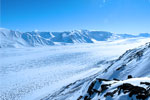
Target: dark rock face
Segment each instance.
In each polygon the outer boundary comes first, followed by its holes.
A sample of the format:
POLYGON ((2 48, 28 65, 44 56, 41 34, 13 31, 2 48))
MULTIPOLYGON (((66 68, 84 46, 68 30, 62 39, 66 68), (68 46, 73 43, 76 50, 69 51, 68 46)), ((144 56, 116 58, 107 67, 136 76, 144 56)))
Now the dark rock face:
POLYGON ((142 87, 131 85, 133 84, 126 83, 124 84, 123 84, 119 86, 118 87, 118 94, 120 94, 121 90, 125 93, 129 93, 129 97, 133 97, 131 96, 136 95, 137 100, 138 99, 140 99, 144 100, 150 96, 149 90, 146 89, 142 87))
POLYGON ((132 75, 128 75, 128 79, 131 79, 132 77, 132 75))
MULTIPOLYGON (((128 82, 127 83, 120 81, 117 79, 118 80, 113 80, 99 79, 97 78, 96 80, 92 82, 88 89, 87 93, 84 97, 84 95, 79 97, 77 100, 92 100, 92 98, 96 95, 98 95, 98 98, 99 96, 101 100, 101 96, 105 98, 107 98, 109 96, 113 98, 115 94, 116 95, 119 96, 123 93, 124 95, 128 95, 128 97, 134 100, 133 97, 133 95, 136 99, 137 100, 145 100, 150 97, 150 82, 140 82, 140 85, 142 86, 137 85, 137 87, 135 84, 128 82), (117 84, 119 85, 116 85, 117 84)), ((128 79, 132 80, 132 76, 130 75, 129 74, 128 79)))
POLYGON ((113 97, 114 95, 118 90, 114 90, 113 92, 108 92, 103 96, 105 97, 109 96, 113 97))

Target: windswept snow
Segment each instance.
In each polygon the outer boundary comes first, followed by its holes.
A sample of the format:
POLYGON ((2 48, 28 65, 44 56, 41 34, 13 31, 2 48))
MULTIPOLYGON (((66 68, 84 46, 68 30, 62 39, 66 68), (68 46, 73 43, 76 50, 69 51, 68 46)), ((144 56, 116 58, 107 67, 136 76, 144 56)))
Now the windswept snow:
POLYGON ((129 49, 131 49, 149 41, 150 41, 149 39, 142 38, 139 40, 140 39, 135 39, 132 43, 128 40, 113 42, 100 42, 96 44, 81 44, 61 46, 42 47, 26 48, 1 48, 0 53, 0 81, 1 79, 0 86, 0 99, 9 100, 29 100, 39 99, 44 97, 49 94, 51 94, 58 90, 64 86, 65 86, 76 81, 77 80, 85 78, 101 71, 102 71, 103 67, 101 66, 97 66, 97 64, 101 61, 106 61, 114 59, 118 57, 124 52, 129 49))

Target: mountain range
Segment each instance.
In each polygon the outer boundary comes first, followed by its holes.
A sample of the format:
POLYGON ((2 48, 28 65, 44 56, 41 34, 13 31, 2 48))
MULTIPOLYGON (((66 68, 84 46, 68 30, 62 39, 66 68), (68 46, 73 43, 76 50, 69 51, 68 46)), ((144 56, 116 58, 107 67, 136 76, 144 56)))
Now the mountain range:
POLYGON ((79 30, 70 31, 60 32, 40 32, 36 31, 28 32, 22 32, 10 30, 8 29, 0 28, 0 47, 28 47, 43 46, 67 44, 87 43, 93 43, 101 41, 109 41, 119 39, 131 38, 146 37, 150 37, 150 34, 148 33, 141 33, 137 35, 123 34, 116 34, 109 32, 101 31, 97 31, 79 30))
POLYGON ((1 28, 0 31, 0 45, 1 49, 0 54, 1 61, 0 68, 1 75, 0 79, 3 81, 0 84, 2 84, 0 96, 1 99, 22 100, 29 100, 21 98, 30 98, 28 99, 33 100, 38 97, 42 100, 150 100, 150 61, 150 45, 149 41, 150 35, 149 33, 141 33, 137 35, 125 34, 115 34, 110 32, 98 31, 78 30, 63 32, 39 32, 35 31, 31 32, 19 32, 1 28), (70 44, 79 44, 77 45, 68 45, 70 44), (26 47, 35 47, 33 48, 24 48, 26 47), (147 43, 144 45, 142 44, 147 43))

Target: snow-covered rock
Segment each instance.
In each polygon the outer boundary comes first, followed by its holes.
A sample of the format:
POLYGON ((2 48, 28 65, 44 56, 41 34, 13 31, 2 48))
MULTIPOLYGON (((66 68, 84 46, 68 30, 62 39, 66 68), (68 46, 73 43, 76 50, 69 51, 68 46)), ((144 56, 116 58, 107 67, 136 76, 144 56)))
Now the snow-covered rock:
POLYGON ((129 75, 131 75, 135 77, 146 77, 144 76, 150 77, 150 67, 149 69, 150 64, 149 59, 150 61, 150 43, 148 43, 144 45, 134 49, 126 51, 126 52, 111 64, 105 71, 103 75, 104 78, 109 79, 117 78, 118 79, 127 79, 125 78, 129 75))
POLYGON ((136 99, 149 100, 150 98, 150 78, 144 78, 146 77, 150 77, 150 53, 150 43, 145 44, 147 45, 141 46, 141 47, 126 51, 125 53, 116 60, 112 61, 112 62, 103 72, 103 73, 98 76, 98 78, 91 82, 92 83, 88 86, 88 90, 87 88, 85 88, 86 92, 84 91, 80 97, 79 96, 78 100, 120 100, 138 100, 136 99), (127 77, 130 78, 132 79, 127 79, 127 77), (134 78, 130 77, 133 76, 134 78))
POLYGON ((86 93, 85 94, 80 96, 77 100, 135 100, 139 99, 141 100, 145 100, 149 98, 150 98, 150 78, 143 77, 145 78, 130 78, 126 80, 121 81, 119 80, 110 80, 102 79, 98 78, 91 83, 86 93))

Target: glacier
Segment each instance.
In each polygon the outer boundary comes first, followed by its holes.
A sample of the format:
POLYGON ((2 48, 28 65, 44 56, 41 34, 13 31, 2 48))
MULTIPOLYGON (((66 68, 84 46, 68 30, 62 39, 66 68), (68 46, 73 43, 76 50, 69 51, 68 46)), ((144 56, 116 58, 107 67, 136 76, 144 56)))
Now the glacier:
MULTIPOLYGON (((88 88, 95 79, 99 78, 103 78, 108 79, 112 82, 114 82, 113 78, 126 81, 127 76, 131 73, 133 77, 147 77, 150 75, 148 69, 149 63, 149 53, 148 44, 144 45, 145 43, 150 42, 149 34, 144 33, 134 36, 123 35, 115 34, 108 32, 99 31, 77 30, 69 32, 19 32, 1 28, 0 31, 0 81, 0 99, 5 100, 69 100, 75 100, 81 96, 85 97, 87 92, 88 88), (137 52, 141 51, 144 50, 141 58, 136 57, 137 52), (120 67, 126 63, 127 63, 126 67, 120 67)), ((97 95, 93 99, 101 98, 97 95)), ((141 79, 137 79, 137 81, 141 79)))

